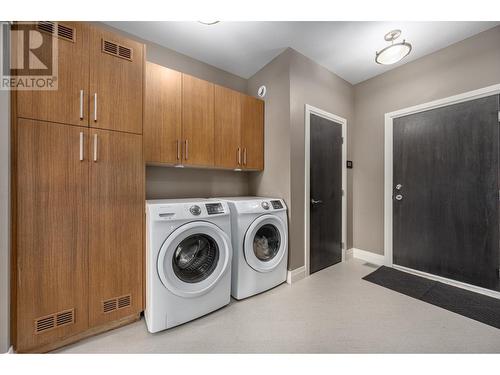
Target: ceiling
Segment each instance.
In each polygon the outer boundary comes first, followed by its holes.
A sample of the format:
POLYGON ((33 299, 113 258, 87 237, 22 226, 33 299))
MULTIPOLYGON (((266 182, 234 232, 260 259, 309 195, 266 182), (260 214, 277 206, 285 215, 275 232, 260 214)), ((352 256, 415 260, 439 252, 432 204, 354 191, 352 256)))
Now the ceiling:
POLYGON ((500 22, 332 22, 222 22, 212 25, 206 25, 195 21, 187 22, 160 21, 150 22, 121 22, 106 22, 112 26, 214 66, 244 78, 249 78, 288 47, 293 48, 351 83, 355 84, 428 54, 500 24, 500 22), (398 63, 390 66, 382 66, 374 63, 375 51, 389 45, 382 37, 391 29, 402 29, 402 35, 399 40, 405 39, 413 45, 413 49, 409 56, 398 63))

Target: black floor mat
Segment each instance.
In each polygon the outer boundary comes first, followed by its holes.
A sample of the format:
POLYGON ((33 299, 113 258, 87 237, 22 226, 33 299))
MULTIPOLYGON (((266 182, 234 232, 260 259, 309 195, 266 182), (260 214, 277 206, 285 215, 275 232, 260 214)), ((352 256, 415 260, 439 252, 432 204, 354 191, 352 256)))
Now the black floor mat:
POLYGON ((414 275, 388 267, 383 266, 363 278, 365 280, 423 301, 475 320, 500 329, 500 300, 453 286, 414 275))

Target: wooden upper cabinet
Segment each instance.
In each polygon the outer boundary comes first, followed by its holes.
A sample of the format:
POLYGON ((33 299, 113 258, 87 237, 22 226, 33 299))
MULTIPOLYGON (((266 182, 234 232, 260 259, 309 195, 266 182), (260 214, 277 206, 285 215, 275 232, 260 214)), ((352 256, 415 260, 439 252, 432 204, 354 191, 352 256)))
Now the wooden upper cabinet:
POLYGON ((35 71, 29 68, 30 64, 38 61, 47 66, 46 61, 51 61, 52 51, 57 51, 54 56, 57 67, 52 65, 55 74, 57 68, 56 80, 57 90, 17 90, 17 113, 19 117, 67 124, 88 126, 89 120, 89 109, 88 105, 89 91, 89 27, 86 23, 74 22, 47 22, 43 21, 29 26, 21 24, 13 24, 12 41, 12 49, 13 67, 18 67, 17 73, 33 75, 35 71), (42 39, 42 46, 32 52, 34 56, 23 54, 22 46, 29 42, 27 38, 28 33, 22 32, 29 29, 42 39))
POLYGON ((144 191, 144 169, 142 153, 142 136, 138 135, 104 130, 90 129, 91 143, 90 181, 89 266, 89 317, 91 326, 95 326, 139 313, 142 309, 143 245, 144 191))
POLYGON ((90 48, 90 127, 142 134, 143 104, 144 45, 105 30, 95 27, 91 27, 90 48))
POLYGON ((17 352, 27 352, 86 330, 88 326, 88 289, 87 285, 88 211, 87 199, 89 183, 88 142, 88 128, 63 125, 18 118, 17 129, 17 152, 16 203, 16 263, 14 268, 16 284, 15 294, 16 298, 15 331, 17 352))
POLYGON ((240 168, 242 161, 242 150, 240 142, 241 106, 241 93, 216 85, 215 88, 215 165, 219 167, 230 168, 240 168))
POLYGON ((242 163, 244 169, 255 170, 264 170, 264 101, 247 95, 242 95, 241 118, 241 142, 243 149, 242 163))
POLYGON ((183 150, 183 164, 199 166, 214 166, 214 84, 182 73, 182 128, 183 150))
POLYGON ((147 61, 146 66, 144 130, 144 144, 145 162, 173 164, 181 163, 182 113, 181 101, 182 95, 182 74, 176 71, 148 62, 147 61))

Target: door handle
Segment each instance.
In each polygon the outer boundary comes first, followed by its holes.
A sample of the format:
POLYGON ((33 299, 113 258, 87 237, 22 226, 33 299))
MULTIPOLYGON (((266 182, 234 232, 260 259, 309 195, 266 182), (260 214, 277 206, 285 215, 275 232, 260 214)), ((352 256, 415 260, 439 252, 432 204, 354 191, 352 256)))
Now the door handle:
POLYGON ((395 198, 397 201, 401 201, 403 199, 403 195, 399 194, 398 193, 395 197, 395 198))
POLYGON ((185 154, 184 156, 185 160, 188 160, 188 141, 186 138, 185 143, 185 154))
POLYGON ((237 152, 237 161, 238 165, 241 165, 241 149, 242 148, 238 147, 237 152))
POLYGON ((82 132, 80 132, 80 139, 79 141, 80 145, 79 156, 80 161, 83 161, 84 159, 84 133, 82 132))
POLYGON ((94 93, 94 121, 97 122, 97 93, 94 93))
POLYGON ((177 160, 180 160, 181 156, 180 155, 180 140, 177 140, 176 145, 177 143, 177 160))
POLYGON ((314 205, 320 204, 324 202, 321 200, 316 200, 312 198, 311 199, 311 204, 314 205))
POLYGON ((243 165, 245 165, 246 167, 247 163, 247 149, 246 146, 243 150, 243 165))
POLYGON ((98 135, 96 134, 94 134, 94 150, 93 161, 96 162, 97 162, 98 158, 98 135))
POLYGON ((84 90, 80 90, 80 119, 82 120, 84 117, 84 90))

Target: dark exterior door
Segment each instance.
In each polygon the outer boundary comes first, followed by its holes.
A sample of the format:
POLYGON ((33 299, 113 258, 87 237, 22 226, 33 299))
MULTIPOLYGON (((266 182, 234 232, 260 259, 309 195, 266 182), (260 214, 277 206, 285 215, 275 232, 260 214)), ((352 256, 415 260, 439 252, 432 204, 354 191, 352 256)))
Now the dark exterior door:
POLYGON ((342 125, 330 120, 311 114, 310 121, 310 250, 310 274, 342 261, 342 133, 342 125))
POLYGON ((499 212, 498 208, 499 138, 499 96, 492 96, 415 114, 395 119, 393 123, 393 263, 399 265, 494 290, 500 290, 498 274, 499 260, 499 212))

